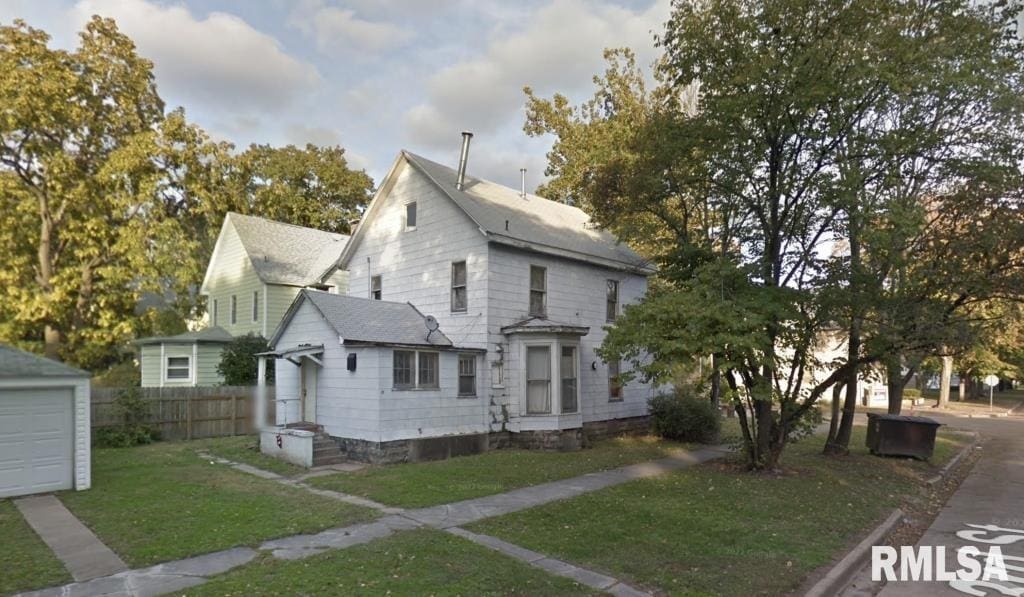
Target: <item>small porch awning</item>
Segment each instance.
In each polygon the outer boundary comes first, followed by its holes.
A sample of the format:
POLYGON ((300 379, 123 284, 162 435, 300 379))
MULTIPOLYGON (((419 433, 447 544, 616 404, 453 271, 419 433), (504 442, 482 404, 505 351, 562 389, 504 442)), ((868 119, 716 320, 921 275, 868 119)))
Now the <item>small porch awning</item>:
POLYGON ((256 356, 279 358, 285 359, 297 365, 301 363, 301 358, 308 358, 318 364, 322 364, 320 357, 322 357, 324 350, 323 344, 319 345, 301 345, 292 348, 269 351, 257 354, 256 356))
POLYGON ((554 321, 544 318, 535 317, 520 321, 501 328, 501 332, 506 335, 519 334, 539 333, 548 334, 564 334, 581 336, 588 335, 590 327, 554 321))

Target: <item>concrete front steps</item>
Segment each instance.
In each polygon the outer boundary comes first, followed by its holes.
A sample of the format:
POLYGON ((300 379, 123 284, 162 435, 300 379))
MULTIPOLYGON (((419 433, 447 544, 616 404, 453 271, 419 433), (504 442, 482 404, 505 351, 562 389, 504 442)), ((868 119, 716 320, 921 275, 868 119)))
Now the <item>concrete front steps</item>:
POLYGON ((313 440, 313 467, 338 464, 348 461, 335 440, 325 433, 322 426, 314 423, 302 422, 287 424, 286 428, 297 429, 311 432, 315 434, 313 440))

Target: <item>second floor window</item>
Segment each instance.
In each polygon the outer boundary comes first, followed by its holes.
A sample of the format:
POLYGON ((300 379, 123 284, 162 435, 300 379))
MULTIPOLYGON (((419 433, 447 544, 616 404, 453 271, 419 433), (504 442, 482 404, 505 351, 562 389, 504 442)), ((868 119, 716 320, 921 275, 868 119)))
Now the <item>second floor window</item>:
POLYGON ((254 291, 252 295, 252 322, 259 322, 259 291, 254 291))
POLYGON ((218 323, 218 302, 216 298, 212 302, 212 325, 217 327, 218 323))
POLYGON ((454 312, 465 312, 468 308, 467 285, 467 270, 465 261, 452 263, 451 280, 451 310, 454 312))
POLYGON ((370 285, 370 289, 369 298, 376 300, 382 300, 382 279, 381 275, 371 276, 370 285))
POLYGON ((230 301, 230 323, 233 325, 237 323, 237 299, 236 295, 232 295, 230 301))
POLYGON ((615 280, 607 280, 606 318, 607 322, 612 322, 616 320, 618 308, 618 299, 619 283, 615 280))
POLYGON ((406 205, 405 226, 406 230, 415 230, 417 223, 417 202, 411 202, 406 205))
POLYGON ((535 317, 546 317, 546 267, 530 265, 530 272, 529 315, 535 317))

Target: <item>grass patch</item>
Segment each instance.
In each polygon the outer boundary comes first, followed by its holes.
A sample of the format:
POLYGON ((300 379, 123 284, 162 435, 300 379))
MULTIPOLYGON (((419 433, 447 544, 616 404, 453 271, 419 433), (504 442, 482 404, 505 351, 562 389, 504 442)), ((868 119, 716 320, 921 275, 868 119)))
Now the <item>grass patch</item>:
MULTIPOLYGON (((788 447, 783 457, 784 474, 756 474, 745 471, 738 460, 715 462, 655 478, 640 480, 586 495, 469 525, 473 531, 495 535, 513 543, 672 594, 706 595, 785 594, 797 588, 806 576, 856 541, 905 498, 921 490, 921 477, 935 473, 936 464, 869 456, 865 447, 865 428, 857 426, 851 442, 852 455, 835 459, 821 455, 822 439, 819 435, 788 447)), ((952 455, 954 438, 943 437, 936 455, 943 459, 952 455)))
POLYGON ((287 476, 294 476, 308 471, 304 468, 262 453, 259 449, 259 438, 256 434, 239 436, 194 440, 191 445, 198 449, 206 450, 212 454, 236 462, 244 463, 258 468, 287 476))
POLYGON ((431 506, 499 493, 518 488, 664 457, 684 449, 687 445, 649 437, 623 437, 598 442, 594 447, 575 452, 547 452, 532 450, 496 450, 477 455, 453 458, 441 461, 372 467, 351 473, 344 473, 310 479, 309 483, 318 487, 361 496, 389 505, 410 508, 431 506))
POLYGON ((465 540, 440 531, 422 529, 399 533, 374 542, 342 550, 334 550, 296 561, 283 561, 265 558, 215 578, 209 582, 186 591, 188 595, 360 595, 429 595, 433 594, 466 595, 600 595, 570 580, 555 576, 465 540))
POLYGON ((63 503, 133 568, 242 545, 252 545, 271 538, 311 532, 373 518, 376 512, 310 494, 305 491, 245 474, 199 458, 193 442, 164 442, 135 448, 93 450, 93 488, 87 491, 61 493, 63 503))
POLYGON ((0 594, 7 594, 69 583, 73 579, 63 565, 26 522, 11 500, 3 499, 0 503, 0 535, 6 548, 0 551, 0 594))

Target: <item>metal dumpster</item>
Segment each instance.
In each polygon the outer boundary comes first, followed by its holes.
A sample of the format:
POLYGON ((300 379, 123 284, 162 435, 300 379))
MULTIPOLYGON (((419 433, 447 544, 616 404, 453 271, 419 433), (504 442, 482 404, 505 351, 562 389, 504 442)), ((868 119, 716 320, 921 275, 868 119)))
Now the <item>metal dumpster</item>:
POLYGON ((904 456, 927 460, 932 456, 937 429, 941 424, 934 420, 926 417, 868 413, 867 447, 873 455, 904 456))

